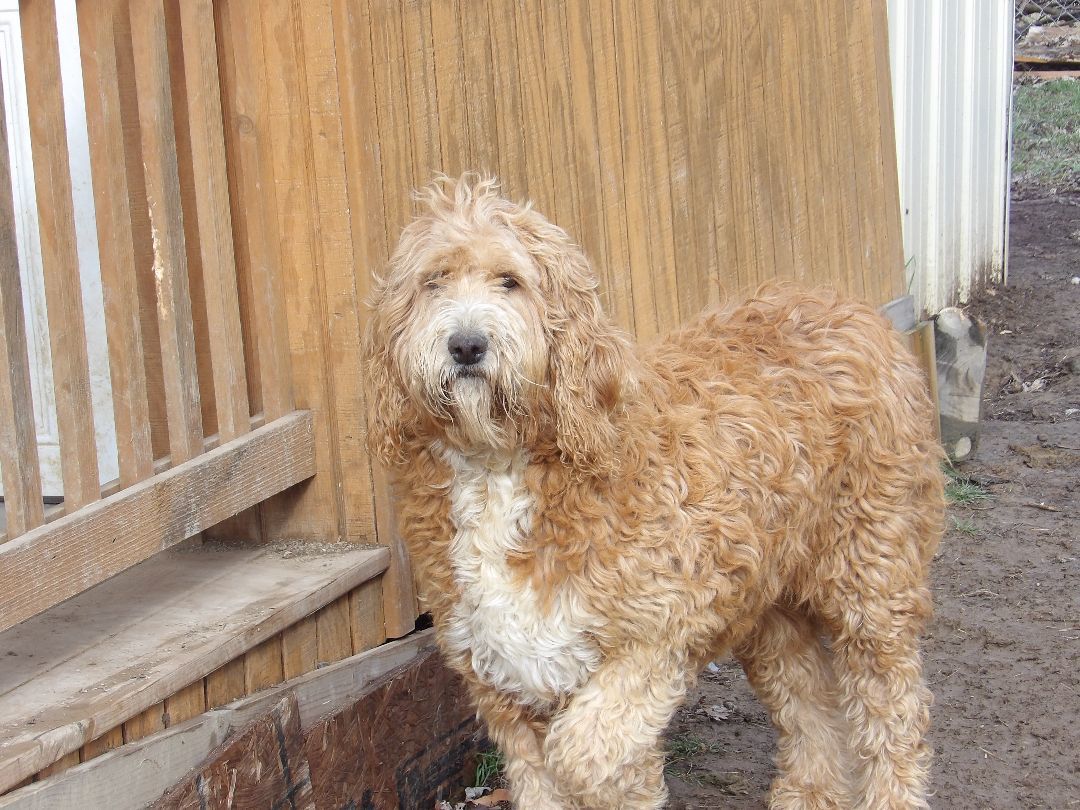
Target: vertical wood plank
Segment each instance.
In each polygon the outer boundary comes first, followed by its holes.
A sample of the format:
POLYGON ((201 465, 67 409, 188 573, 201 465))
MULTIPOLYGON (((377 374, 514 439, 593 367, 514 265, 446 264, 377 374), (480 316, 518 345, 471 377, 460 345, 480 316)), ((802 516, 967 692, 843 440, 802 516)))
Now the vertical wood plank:
POLYGON ((840 215, 841 233, 838 240, 845 257, 845 275, 837 279, 848 294, 861 298, 865 296, 862 271, 863 264, 860 208, 861 198, 855 163, 855 139, 852 131, 850 73, 851 68, 845 43, 846 15, 843 3, 819 0, 816 4, 824 22, 821 46, 827 55, 827 69, 836 81, 825 83, 824 94, 834 140, 837 177, 840 183, 840 215))
POLYGON ((742 84, 741 91, 745 102, 743 127, 748 134, 748 161, 746 181, 751 190, 751 207, 748 213, 753 224, 757 252, 750 281, 755 285, 775 276, 778 265, 775 254, 776 237, 773 232, 772 207, 778 202, 772 198, 769 180, 770 166, 767 140, 764 136, 765 124, 764 109, 763 68, 760 31, 762 14, 758 7, 739 6, 735 14, 739 31, 743 40, 738 62, 747 68, 738 72, 742 84))
POLYGON ((880 247, 884 242, 885 203, 882 170, 880 114, 876 84, 877 65, 872 51, 873 30, 870 3, 861 0, 843 5, 844 21, 841 48, 847 55, 849 68, 850 109, 855 175, 859 190, 859 201, 862 295, 874 305, 887 302, 881 290, 882 258, 880 247))
POLYGON ((639 100, 646 136, 646 187, 648 191, 649 239, 653 246, 651 287, 661 333, 669 331, 680 323, 679 295, 674 242, 672 200, 668 191, 671 181, 664 113, 664 99, 661 72, 660 41, 656 0, 644 0, 631 6, 636 18, 639 75, 638 79, 639 100))
POLYGON ((577 122, 573 118, 572 100, 570 90, 569 61, 564 20, 565 2, 543 4, 539 10, 542 26, 544 70, 549 112, 547 137, 551 145, 551 166, 554 197, 551 209, 543 213, 571 234, 572 238, 588 249, 582 238, 584 229, 581 216, 580 189, 574 178, 576 157, 573 138, 577 122))
MULTIPOLYGON (((443 170, 450 176, 458 176, 464 171, 472 168, 468 151, 468 133, 466 121, 464 74, 464 58, 458 0, 439 0, 430 4, 439 135, 443 170)), ((395 244, 397 236, 396 233, 389 235, 390 243, 395 244)))
POLYGON ((835 247, 832 235, 839 231, 835 224, 839 203, 836 199, 836 182, 826 173, 829 162, 828 130, 824 125, 818 84, 822 81, 821 58, 815 47, 820 20, 816 19, 810 3, 804 3, 802 8, 782 7, 783 38, 785 51, 792 50, 795 61, 791 69, 797 78, 797 85, 785 91, 789 100, 798 99, 806 190, 807 219, 806 226, 809 234, 810 262, 805 277, 810 284, 822 284, 832 277, 835 247))
POLYGON ((568 111, 573 122, 567 141, 572 154, 573 180, 578 192, 579 207, 575 238, 583 247, 601 281, 601 292, 606 312, 620 323, 627 323, 631 315, 626 304, 626 290, 612 265, 605 216, 603 186, 600 170, 600 147, 597 102, 597 90, 595 86, 593 56, 598 45, 593 45, 591 21, 596 16, 588 3, 584 1, 567 5, 564 20, 568 69, 568 111))
POLYGON ((756 17, 752 60, 746 63, 752 82, 751 98, 753 111, 760 128, 752 130, 761 145, 757 167, 759 184, 764 190, 768 209, 764 212, 771 220, 772 248, 772 266, 769 276, 790 279, 794 276, 790 191, 784 180, 786 149, 782 119, 782 100, 779 76, 780 72, 779 29, 775 22, 778 13, 777 0, 764 0, 752 9, 756 17))
POLYGON ((245 683, 245 663, 243 658, 237 658, 206 676, 204 680, 207 709, 212 709, 226 704, 246 694, 245 683))
POLYGON ((242 308, 248 369, 249 397, 254 408, 261 409, 268 421, 283 415, 293 407, 290 358, 276 225, 278 216, 269 132, 267 88, 262 37, 251 33, 251 15, 258 13, 258 5, 249 0, 227 0, 213 4, 220 33, 218 45, 222 79, 226 146, 232 205, 231 213, 238 272, 244 282, 240 287, 249 297, 248 306, 242 308), (252 379, 252 370, 257 368, 257 381, 252 379))
POLYGON ((20 0, 19 10, 22 33, 27 96, 34 101, 29 107, 32 158, 37 198, 41 253, 52 360, 55 400, 66 511, 70 511, 99 498, 100 494, 77 248, 54 1, 50 0, 20 0))
POLYGON ((123 724, 123 737, 125 743, 133 742, 165 729, 164 701, 149 708, 123 724))
POLYGON ((203 435, 213 435, 218 431, 211 349, 212 340, 207 314, 202 262, 201 232, 195 187, 197 182, 192 157, 185 51, 183 46, 180 20, 182 0, 164 0, 165 26, 170 80, 172 123, 178 173, 190 301, 200 395, 200 406, 203 435))
MULTIPOLYGON (((726 122, 728 141, 728 174, 731 191, 729 208, 715 210, 720 230, 731 229, 736 247, 738 267, 733 275, 738 292, 749 292, 766 272, 764 265, 764 247, 758 245, 767 235, 758 231, 755 214, 755 179, 751 169, 752 140, 757 136, 745 123, 749 117, 749 101, 743 71, 726 69, 719 65, 715 81, 710 76, 710 113, 712 126, 726 126, 715 119, 721 118, 726 122)), ((743 12, 728 14, 726 10, 719 17, 718 23, 720 48, 725 65, 746 62, 744 51, 746 36, 743 12)), ((713 205, 723 206, 722 200, 713 205)))
POLYGON ((522 199, 528 196, 528 176, 526 160, 524 129, 527 125, 523 112, 523 99, 520 91, 519 56, 516 40, 515 4, 497 1, 488 3, 491 38, 492 75, 495 97, 495 129, 498 142, 499 172, 504 192, 512 198, 522 199))
POLYGON ((191 158, 206 315, 208 326, 218 433, 224 443, 251 429, 244 360, 244 344, 241 326, 226 163, 213 8, 210 0, 184 0, 179 7, 186 81, 191 158))
POLYGON ((7 539, 15 538, 44 522, 40 474, 34 423, 26 329, 23 310, 20 273, 17 251, 14 209, 3 93, 0 86, 0 320, 0 447, 7 539))
POLYGON ((153 471, 153 451, 145 356, 148 339, 156 341, 156 330, 150 337, 143 334, 143 317, 136 273, 136 242, 129 175, 132 171, 124 135, 124 120, 134 112, 125 108, 122 92, 122 65, 117 52, 123 45, 115 40, 117 29, 128 27, 117 19, 128 17, 126 0, 105 0, 91 11, 85 4, 79 8, 78 18, 94 199, 107 334, 120 483, 124 487, 149 477, 153 471))
POLYGON ((409 129, 411 133, 412 169, 411 188, 418 188, 429 183, 442 166, 441 145, 439 139, 438 108, 432 37, 431 3, 427 0, 407 0, 404 4, 402 19, 402 33, 405 77, 407 88, 409 129))
POLYGON ((468 129, 468 151, 470 168, 487 175, 496 174, 500 167, 498 138, 495 127, 496 118, 495 109, 496 104, 492 64, 491 37, 486 0, 465 0, 458 4, 461 17, 462 46, 464 51, 464 68, 463 81, 465 93, 466 122, 468 129))
POLYGON ((175 726, 201 714, 206 710, 205 689, 204 680, 200 679, 184 688, 164 701, 163 721, 166 727, 175 726))
POLYGON ((143 364, 146 382, 153 458, 158 459, 168 455, 170 446, 167 407, 157 301, 157 281, 152 269, 154 265, 153 232, 147 200, 133 43, 130 20, 130 2, 126 0, 111 0, 113 13, 110 22, 112 47, 115 55, 125 169, 123 180, 126 184, 131 221, 136 291, 139 301, 139 318, 142 335, 143 364))
POLYGON ((680 314, 682 321, 695 316, 705 305, 718 301, 717 250, 711 197, 712 167, 708 151, 709 140, 702 44, 700 10, 695 3, 681 2, 660 3, 661 63, 670 165, 671 189, 680 314))
POLYGON ((403 43, 401 37, 400 4, 375 1, 371 6, 370 27, 370 38, 376 89, 378 131, 380 140, 383 196, 387 244, 396 245, 401 229, 413 218, 410 196, 414 175, 411 150, 412 136, 408 114, 408 101, 403 66, 403 43))
POLYGON ((81 760, 85 762, 95 757, 99 756, 124 744, 122 725, 109 730, 83 746, 81 750, 81 760))
MULTIPOLYGON (((377 117, 376 85, 372 57, 369 19, 364 13, 366 4, 335 0, 333 8, 335 43, 339 66, 343 145, 349 209, 352 213, 352 245, 357 269, 354 281, 358 296, 365 299, 370 293, 371 272, 386 264, 388 231, 384 211, 379 129, 365 124, 377 117)), ((391 549, 390 567, 381 579, 380 591, 384 600, 385 636, 402 636, 414 629, 417 610, 415 587, 403 540, 399 535, 390 484, 385 471, 378 464, 371 464, 370 470, 377 541, 391 549)), ((361 446, 366 442, 366 419, 358 417, 354 426, 361 446)), ((435 65, 437 54, 432 52, 430 64, 435 65)))
POLYGON ((705 203, 712 206, 717 261, 716 280, 719 298, 738 291, 744 286, 745 272, 741 265, 753 255, 753 234, 736 223, 746 222, 741 212, 749 210, 748 187, 737 170, 736 165, 746 166, 743 151, 738 161, 733 157, 741 121, 737 111, 739 102, 737 88, 731 77, 735 72, 729 69, 732 59, 732 42, 726 30, 731 24, 724 8, 718 3, 709 2, 701 5, 701 48, 705 78, 704 89, 706 160, 712 167, 711 187, 705 191, 705 203))
POLYGON ((153 272, 156 284, 159 327, 168 418, 171 460, 173 465, 186 461, 202 450, 202 422, 191 303, 189 292, 183 217, 176 150, 164 10, 161 0, 150 0, 131 4, 131 28, 147 199, 154 245, 153 272))
POLYGON ((318 662, 318 654, 316 620, 314 616, 309 616, 282 632, 282 645, 283 677, 287 680, 314 670, 318 662))
POLYGON ((383 613, 383 603, 381 578, 376 578, 365 583, 354 589, 349 595, 349 619, 352 641, 352 653, 356 654, 382 644, 385 639, 383 613))
MULTIPOLYGON (((330 0, 306 0, 302 5, 303 54, 306 63, 304 91, 308 113, 308 132, 316 221, 315 256, 325 298, 321 319, 321 351, 327 364, 324 384, 329 389, 329 418, 338 476, 333 483, 340 488, 344 510, 344 538, 358 543, 376 540, 371 472, 361 427, 365 419, 366 402, 359 370, 363 364, 360 342, 360 299, 354 275, 359 271, 353 256, 352 220, 345 178, 344 144, 333 15, 330 0)), ((404 186, 398 192, 408 200, 410 187, 404 186)), ((400 26, 397 41, 401 46, 400 26)))
POLYGON ((547 84, 545 49, 540 0, 524 0, 514 4, 515 39, 519 61, 519 92, 522 100, 524 148, 525 152, 528 194, 538 210, 550 217, 555 217, 555 198, 552 153, 549 131, 551 114, 547 84))
POLYGON ((875 60, 875 70, 878 116, 878 137, 874 140, 878 145, 882 176, 880 193, 884 196, 880 208, 883 221, 879 229, 882 237, 880 266, 871 270, 880 277, 879 304, 906 294, 902 232, 899 192, 899 177, 890 62, 888 45, 889 39, 887 7, 879 3, 870 3, 869 8, 871 30, 867 35, 875 60))
POLYGON ((593 58, 593 89, 596 109, 600 188, 602 197, 603 225, 606 236, 608 268, 611 298, 614 305, 612 313, 618 323, 632 332, 637 332, 634 304, 633 280, 631 272, 625 201, 623 142, 614 19, 612 0, 591 0, 587 18, 593 58))
POLYGON ((805 98, 805 108, 811 120, 812 132, 811 140, 817 150, 823 178, 822 191, 824 214, 822 222, 824 239, 827 245, 829 261, 825 270, 814 278, 819 282, 829 282, 846 291, 850 290, 848 249, 844 220, 845 198, 849 191, 841 168, 834 100, 836 89, 833 82, 822 80, 832 74, 831 57, 828 46, 828 0, 810 0, 805 21, 806 40, 803 71, 809 78, 805 98))
POLYGON ((649 340, 661 332, 653 289, 654 273, 663 269, 653 258, 653 251, 660 249, 649 237, 649 212, 652 208, 652 194, 646 178, 646 130, 641 113, 638 54, 638 36, 635 16, 624 3, 612 0, 612 8, 620 115, 619 124, 623 149, 623 181, 629 269, 633 294, 634 322, 638 339, 649 340))
POLYGON ((765 54, 769 64, 779 66, 772 81, 767 84, 767 98, 771 107, 768 125, 777 131, 781 141, 778 160, 780 178, 783 184, 792 259, 791 276, 802 283, 808 282, 812 256, 807 197, 811 189, 807 180, 807 156, 803 146, 807 139, 801 116, 801 108, 804 104, 799 83, 799 48, 797 33, 803 16, 794 4, 778 0, 766 11, 773 21, 765 36, 765 54))
MULTIPOLYGON (((345 537, 343 492, 336 484, 341 478, 331 433, 330 396, 325 380, 329 370, 323 344, 325 324, 321 275, 318 271, 314 242, 316 208, 314 182, 311 176, 310 117, 306 96, 300 13, 293 3, 263 3, 247 0, 241 6, 249 23, 247 35, 261 37, 267 109, 267 129, 274 188, 278 252, 288 328, 293 397, 297 407, 311 409, 317 416, 315 426, 319 473, 306 484, 282 494, 264 504, 265 523, 273 538, 300 537, 333 540, 345 537)), ((234 38, 246 35, 243 29, 236 26, 234 38)))
POLYGON ((244 679, 244 694, 252 694, 261 690, 280 683, 284 680, 281 639, 280 634, 265 641, 247 652, 243 657, 244 679))
POLYGON ((349 596, 345 594, 315 613, 317 629, 317 657, 320 664, 332 663, 343 659, 352 655, 352 633, 350 625, 349 596))

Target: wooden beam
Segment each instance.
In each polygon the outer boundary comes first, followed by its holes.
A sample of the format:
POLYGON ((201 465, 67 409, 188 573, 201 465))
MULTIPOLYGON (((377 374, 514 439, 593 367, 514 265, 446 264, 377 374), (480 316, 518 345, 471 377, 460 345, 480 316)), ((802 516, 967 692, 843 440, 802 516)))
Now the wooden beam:
POLYGON ((44 522, 44 517, 31 392, 30 376, 18 257, 3 93, 0 87, 0 320, 0 449, 0 455, 8 537, 18 536, 44 522))
POLYGON ((279 637, 282 630, 386 570, 387 551, 343 546, 325 553, 296 555, 291 547, 227 547, 211 544, 169 552, 1 635, 0 648, 6 653, 0 679, 0 791, 124 722, 127 741, 153 733, 152 728, 168 725, 164 715, 172 708, 190 716, 202 699, 187 700, 195 706, 178 707, 205 678, 226 663, 279 637))
MULTIPOLYGON (((358 125, 363 121, 376 119, 376 88, 371 49, 352 47, 351 42, 372 33, 366 5, 334 0, 334 28, 340 71, 339 95, 343 120, 342 137, 348 193, 347 204, 352 215, 351 236, 357 270, 355 281, 358 296, 365 299, 371 292, 371 274, 366 268, 382 267, 387 260, 387 248, 381 167, 382 153, 378 146, 379 131, 374 127, 358 125)), ((398 533, 389 480, 379 465, 370 465, 376 535, 380 543, 391 548, 392 558, 390 570, 379 584, 384 599, 385 637, 399 637, 412 631, 417 613, 415 590, 403 540, 398 533)), ((432 139, 438 140, 433 130, 432 139)))
POLYGON ((265 807, 272 808, 288 806, 297 810, 315 810, 311 781, 303 751, 304 740, 300 727, 295 697, 287 694, 271 711, 231 737, 224 745, 213 751, 200 772, 192 774, 152 805, 154 810, 176 810, 199 807, 265 807))
POLYGON ((210 349, 218 430, 225 441, 247 431, 249 408, 229 196, 213 8, 209 0, 186 0, 179 5, 183 41, 192 165, 195 182, 195 193, 205 306, 210 336, 210 349))
POLYGON ((54 0, 22 0, 19 5, 27 92, 29 100, 31 142, 40 231, 41 253, 48 317, 65 504, 68 511, 84 506, 100 496, 79 268, 77 249, 55 11, 54 0))
POLYGON ((315 474, 312 416, 306 412, 296 412, 103 500, 32 531, 0 547, 0 631, 10 627, 243 510, 315 474))
POLYGON ((127 0, 109 0, 90 11, 84 5, 78 19, 97 228, 119 466, 119 480, 123 487, 152 476, 153 452, 145 356, 146 347, 157 339, 156 330, 149 336, 143 334, 137 271, 137 239, 129 175, 134 174, 124 136, 125 117, 134 117, 121 92, 122 59, 118 59, 117 20, 127 18, 127 0))
POLYGON ((171 454, 175 462, 187 461, 201 450, 202 421, 183 217, 174 125, 164 8, 161 0, 131 3, 131 28, 147 199, 154 245, 153 271, 157 288, 157 305, 171 454))
POLYGON ((357 655, 261 693, 208 712, 188 722, 104 754, 48 780, 32 784, 0 798, 1 810, 52 810, 59 807, 108 807, 112 810, 134 810, 145 807, 201 763, 210 752, 228 738, 231 733, 263 715, 285 696, 295 695, 302 728, 308 728, 321 717, 339 712, 356 701, 374 681, 396 668, 409 664, 420 652, 434 644, 433 630, 427 630, 357 655))
POLYGON ((293 399, 288 337, 278 240, 277 207, 268 119, 269 110, 262 38, 249 30, 252 14, 258 14, 258 4, 249 0, 213 4, 219 30, 218 45, 225 123, 224 131, 231 188, 232 216, 238 273, 243 280, 241 306, 248 344, 244 349, 252 354, 249 363, 249 389, 252 401, 271 420, 293 409, 293 399))

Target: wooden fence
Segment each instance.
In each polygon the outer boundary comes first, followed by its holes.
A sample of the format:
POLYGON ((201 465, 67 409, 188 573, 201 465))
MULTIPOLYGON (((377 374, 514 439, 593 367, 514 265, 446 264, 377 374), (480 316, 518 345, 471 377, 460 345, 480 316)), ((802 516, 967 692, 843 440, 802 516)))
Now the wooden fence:
MULTIPOLYGON (((0 448, 8 529, 0 550, 0 629, 7 628, 198 532, 259 543, 295 539, 382 545, 390 549, 386 573, 318 614, 346 638, 336 657, 411 631, 418 609, 385 478, 367 457, 361 337, 367 288, 412 213, 410 191, 434 175, 473 169, 498 174, 509 196, 526 198, 579 239, 602 276, 604 301, 619 322, 645 340, 663 333, 722 296, 776 276, 833 285, 880 305, 904 292, 884 4, 873 0, 554 0, 78 0, 78 19, 120 471, 119 480, 102 488, 97 478, 53 0, 24 0, 20 5, 64 484, 63 507, 44 510, 38 476, 6 148, 0 148, 0 448)), ((314 667, 319 622, 310 618, 235 660, 230 697, 314 667)), ((200 695, 186 715, 224 701, 211 695, 227 666, 187 687, 200 695)), ((160 706, 134 705, 129 726, 140 716, 161 716, 160 706)))

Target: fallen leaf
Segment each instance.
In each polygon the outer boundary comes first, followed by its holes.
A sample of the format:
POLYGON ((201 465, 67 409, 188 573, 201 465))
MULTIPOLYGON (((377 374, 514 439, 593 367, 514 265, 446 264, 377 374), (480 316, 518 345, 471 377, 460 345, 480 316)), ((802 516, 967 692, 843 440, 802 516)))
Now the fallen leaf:
POLYGON ((471 804, 480 807, 497 807, 502 802, 509 802, 511 799, 509 792, 505 789, 500 788, 487 795, 473 801, 471 804))

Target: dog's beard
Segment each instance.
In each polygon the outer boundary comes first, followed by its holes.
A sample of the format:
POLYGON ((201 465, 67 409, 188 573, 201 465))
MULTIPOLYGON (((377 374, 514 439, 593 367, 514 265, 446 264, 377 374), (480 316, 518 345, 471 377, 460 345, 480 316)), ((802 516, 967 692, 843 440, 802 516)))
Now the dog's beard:
POLYGON ((511 431, 506 394, 485 373, 477 371, 462 371, 454 375, 450 382, 448 391, 452 424, 466 442, 474 446, 495 449, 506 445, 511 431))

